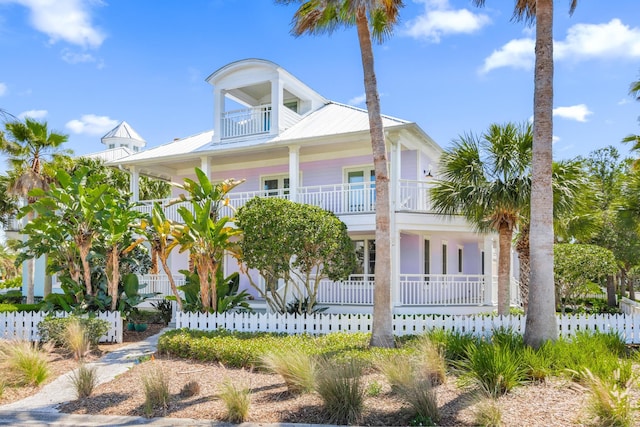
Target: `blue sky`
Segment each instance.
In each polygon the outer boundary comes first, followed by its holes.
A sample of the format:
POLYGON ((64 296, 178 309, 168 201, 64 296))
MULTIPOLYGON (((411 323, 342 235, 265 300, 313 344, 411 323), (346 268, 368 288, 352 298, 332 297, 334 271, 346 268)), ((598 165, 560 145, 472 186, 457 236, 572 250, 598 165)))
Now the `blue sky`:
MULTIPOLYGON (((332 35, 296 38, 290 35, 290 21, 296 7, 276 5, 270 0, 129 1, 121 0, 0 0, 0 107, 21 118, 27 115, 47 121, 52 129, 69 134, 69 147, 78 155, 102 150, 99 138, 124 119, 152 146, 213 128, 213 90, 203 79, 220 67, 238 59, 261 58, 276 62, 330 100, 364 107, 364 92, 357 36, 354 29, 341 30, 332 35)), ((486 8, 476 9, 470 0, 407 0, 393 37, 375 48, 376 69, 383 113, 419 123, 445 149, 460 133, 484 131, 492 122, 524 121, 532 117, 534 37, 532 28, 510 20, 514 1, 488 1, 486 8)), ((626 153, 628 148, 619 142, 625 135, 639 132, 640 103, 627 94, 631 82, 640 78, 640 5, 637 0, 581 1, 572 17, 568 13, 568 1, 556 0, 554 35, 556 41, 554 147, 555 158, 571 158, 611 144, 626 153)))

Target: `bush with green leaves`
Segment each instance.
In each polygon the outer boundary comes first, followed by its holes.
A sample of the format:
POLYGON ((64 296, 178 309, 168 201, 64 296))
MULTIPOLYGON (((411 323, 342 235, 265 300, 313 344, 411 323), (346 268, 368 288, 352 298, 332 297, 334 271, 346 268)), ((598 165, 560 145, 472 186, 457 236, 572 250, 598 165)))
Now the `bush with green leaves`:
POLYGON ((0 294, 0 303, 15 304, 19 304, 22 302, 23 298, 21 290, 12 290, 8 291, 4 294, 0 294))
POLYGON ((101 337, 109 331, 110 323, 106 320, 93 317, 84 318, 86 317, 69 316, 62 318, 47 318, 38 324, 38 329, 42 342, 50 342, 57 346, 62 347, 68 345, 67 338, 68 325, 72 322, 79 322, 85 330, 92 345, 97 345, 101 337))
POLYGON ((27 341, 6 341, 0 340, 0 365, 4 374, 3 382, 5 380, 12 384, 37 386, 43 383, 50 375, 50 370, 46 346, 40 349, 38 345, 27 341))
POLYGON ((248 274, 250 283, 275 312, 287 313, 287 302, 292 298, 308 298, 304 307, 299 303, 297 311, 313 312, 319 286, 321 279, 340 280, 346 279, 354 270, 356 262, 353 244, 348 234, 346 225, 334 214, 319 207, 297 203, 284 199, 255 197, 239 209, 235 222, 243 232, 243 237, 240 243, 242 267, 245 271, 255 269, 265 278, 266 288, 254 283, 248 274), (282 291, 274 292, 282 280, 282 291))
POLYGON ((613 252, 600 246, 583 244, 555 244, 554 249, 554 272, 556 291, 556 303, 563 301, 575 304, 577 299, 595 291, 601 290, 596 284, 608 276, 615 274, 618 270, 616 259, 613 252))
POLYGON ((385 354, 412 351, 408 348, 390 349, 369 348, 369 334, 361 333, 334 333, 315 337, 308 335, 289 335, 273 333, 262 333, 234 332, 221 329, 216 331, 201 331, 185 329, 170 330, 161 336, 158 343, 158 351, 181 358, 212 362, 219 362, 230 367, 250 367, 257 364, 261 356, 276 348, 296 348, 312 356, 332 355, 336 360, 343 361, 354 359, 361 361, 365 366, 373 366, 375 360, 385 354))
POLYGON ((281 376, 287 386, 288 391, 293 394, 299 394, 313 391, 314 387, 317 364, 313 357, 309 355, 300 349, 293 347, 291 348, 281 348, 267 352, 260 359, 261 365, 268 370, 281 376))
POLYGON ((5 280, 4 281, 0 281, 0 289, 9 289, 20 288, 22 285, 22 278, 23 277, 20 276, 5 280))
POLYGON ((39 311, 42 307, 42 303, 30 304, 18 304, 4 303, 0 303, 0 312, 34 312, 39 311))

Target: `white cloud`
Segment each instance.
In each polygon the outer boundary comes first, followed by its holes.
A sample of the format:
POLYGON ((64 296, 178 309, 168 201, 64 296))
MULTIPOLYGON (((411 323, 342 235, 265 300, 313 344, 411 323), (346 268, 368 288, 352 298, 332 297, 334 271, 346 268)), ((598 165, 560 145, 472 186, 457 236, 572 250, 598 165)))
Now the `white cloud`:
POLYGON ((112 119, 107 116, 99 116, 92 114, 82 115, 81 120, 75 119, 67 122, 65 126, 72 132, 78 134, 98 135, 99 136, 103 135, 113 128, 118 124, 117 120, 112 119))
POLYGON ((8 89, 6 84, 1 82, 0 83, 0 96, 2 96, 6 94, 8 89))
POLYGON ((92 24, 90 5, 101 4, 100 1, 66 0, 7 0, 11 2, 16 3, 28 8, 30 12, 29 19, 35 29, 48 35, 52 44, 62 40, 78 46, 95 48, 100 46, 105 38, 105 34, 92 24))
POLYGON ((404 34, 417 39, 425 39, 435 43, 439 43, 442 36, 464 33, 469 34, 477 31, 491 22, 490 18, 486 15, 479 13, 475 13, 467 9, 453 9, 447 0, 418 0, 425 4, 424 13, 416 18, 408 22, 407 26, 403 33, 404 34))
POLYGON ((486 58, 483 66, 480 71, 486 73, 494 69, 502 67, 508 67, 524 69, 532 69, 534 62, 535 39, 524 38, 526 39, 515 39, 510 41, 498 50, 495 50, 490 56, 486 58))
POLYGON ((626 98, 624 98, 617 102, 618 105, 624 105, 630 103, 630 100, 626 98))
POLYGON ((356 106, 364 104, 366 101, 366 96, 365 94, 361 94, 350 99, 347 103, 349 105, 356 106))
POLYGON ((21 120, 27 117, 31 118, 32 119, 36 119, 36 120, 45 118, 48 114, 48 110, 28 110, 30 111, 25 111, 19 114, 18 117, 21 120))
POLYGON ((62 59, 66 62, 72 64, 92 62, 96 62, 96 58, 92 55, 88 53, 84 52, 80 53, 72 51, 68 49, 63 49, 62 54, 62 59))
MULTIPOLYGON (((624 24, 618 19, 613 19, 609 22, 601 24, 576 24, 569 28, 565 40, 561 41, 554 41, 554 59, 579 61, 593 59, 640 59, 640 28, 632 28, 624 24)), ((485 73, 497 68, 504 67, 531 69, 534 63, 535 40, 531 38, 523 38, 510 41, 487 57, 480 71, 485 73)))
POLYGON ((594 114, 588 108, 586 104, 578 104, 578 105, 563 107, 557 107, 553 109, 553 115, 570 120, 574 120, 580 122, 586 122, 589 115, 594 114))
POLYGON ((558 136, 554 135, 552 137, 552 144, 554 144, 562 139, 558 136))

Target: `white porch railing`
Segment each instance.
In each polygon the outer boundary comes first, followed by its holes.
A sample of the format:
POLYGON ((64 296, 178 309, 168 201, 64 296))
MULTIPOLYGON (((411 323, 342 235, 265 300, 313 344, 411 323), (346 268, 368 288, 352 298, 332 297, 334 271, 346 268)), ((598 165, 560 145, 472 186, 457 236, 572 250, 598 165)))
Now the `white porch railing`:
POLYGON ((351 275, 348 280, 336 282, 329 280, 321 280, 318 291, 317 300, 317 304, 342 305, 373 305, 374 275, 351 275))
POLYGON ((22 223, 22 221, 17 219, 15 216, 12 216, 8 217, 5 224, 3 224, 3 230, 6 231, 19 231, 23 228, 22 223))
POLYGON ((427 275, 401 275, 400 282, 400 300, 402 305, 480 305, 485 303, 485 276, 481 275, 452 275, 431 274, 427 275))
MULTIPOLYGON (((168 276, 165 274, 147 274, 143 275, 138 275, 139 283, 142 284, 148 284, 139 292, 144 293, 158 293, 153 299, 162 299, 166 296, 172 296, 173 294, 168 276)), ((181 274, 172 276, 177 287, 181 286, 185 284, 185 276, 181 274)))
POLYGON ((271 128, 271 105, 262 105, 262 106, 245 109, 241 109, 223 112, 221 118, 221 139, 233 138, 243 136, 255 135, 269 132, 271 128))
POLYGON ((371 213, 375 212, 375 183, 371 182, 365 183, 349 183, 302 187, 299 189, 297 201, 301 203, 317 206, 334 213, 338 215, 342 214, 359 213, 371 213))

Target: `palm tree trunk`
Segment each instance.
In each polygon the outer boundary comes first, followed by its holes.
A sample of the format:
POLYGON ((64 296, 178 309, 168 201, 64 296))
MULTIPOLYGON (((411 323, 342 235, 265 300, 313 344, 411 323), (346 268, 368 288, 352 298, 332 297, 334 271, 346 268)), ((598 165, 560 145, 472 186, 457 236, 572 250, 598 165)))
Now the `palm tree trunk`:
POLYGON ((167 263, 165 258, 159 257, 164 270, 167 275, 172 291, 176 299, 176 302, 179 310, 182 311, 183 309, 182 301, 180 296, 176 285, 169 267, 167 263))
POLYGON ((516 250, 518 254, 519 264, 519 286, 520 298, 523 306, 526 312, 528 304, 530 270, 530 245, 529 240, 530 238, 529 225, 524 223, 520 228, 519 236, 516 245, 516 250))
POLYGON ((115 311, 117 307, 118 301, 118 290, 120 277, 119 266, 119 254, 118 245, 116 244, 108 251, 107 258, 107 262, 111 270, 110 274, 107 274, 108 288, 108 294, 112 297, 111 306, 111 311, 115 311))
MULTIPOLYGON (((34 304, 34 284, 35 280, 36 260, 35 258, 32 258, 27 261, 27 297, 26 304, 34 304)), ((32 221, 35 215, 33 211, 30 211, 27 215, 28 222, 32 221)))
POLYGON ((357 12, 356 23, 362 61, 367 108, 368 112, 375 174, 376 196, 376 254, 372 335, 370 345, 374 347, 382 347, 389 348, 394 347, 394 340, 392 324, 391 289, 391 254, 390 221, 389 178, 385 139, 380 110, 380 105, 374 66, 373 52, 366 11, 362 8, 357 12))
POLYGON ((548 340, 557 340, 558 334, 554 305, 553 244, 553 196, 552 185, 553 87, 553 0, 536 0, 536 32, 534 94, 534 132, 532 162, 531 213, 530 228, 531 274, 530 278, 529 301, 524 337, 525 343, 537 349, 548 340))
POLYGON ((499 251, 498 274, 498 305, 497 307, 498 315, 505 316, 509 314, 510 302, 510 287, 511 265, 511 243, 513 235, 513 229, 511 225, 505 222, 502 222, 499 227, 499 251))

